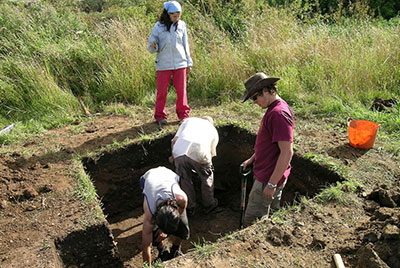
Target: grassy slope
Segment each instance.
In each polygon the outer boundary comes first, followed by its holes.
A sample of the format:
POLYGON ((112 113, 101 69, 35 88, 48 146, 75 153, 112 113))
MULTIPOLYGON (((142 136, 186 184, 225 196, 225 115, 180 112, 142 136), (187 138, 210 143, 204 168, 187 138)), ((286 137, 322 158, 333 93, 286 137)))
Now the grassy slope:
MULTIPOLYGON (((372 112, 368 109, 376 97, 386 98, 399 97, 400 73, 400 25, 398 19, 389 22, 372 20, 362 12, 349 19, 336 16, 335 23, 325 23, 321 20, 308 18, 298 19, 299 11, 293 8, 278 9, 260 5, 252 1, 243 1, 223 7, 216 2, 184 2, 183 20, 188 24, 192 54, 195 64, 188 83, 189 97, 211 105, 238 100, 243 90, 243 81, 255 71, 265 71, 268 75, 282 77, 279 86, 281 96, 289 102, 297 114, 309 118, 323 119, 328 117, 337 121, 344 121, 347 117, 372 120, 381 124, 381 137, 388 142, 388 149, 399 155, 399 143, 394 141, 400 132, 399 105, 389 113, 372 112)), ((81 10, 98 10, 100 1, 81 1, 76 5, 68 2, 54 6, 46 1, 25 4, 21 2, 3 2, 0 8, 1 49, 0 54, 0 129, 14 122, 17 130, 8 135, 0 136, 0 143, 8 143, 50 128, 70 123, 82 114, 77 96, 82 96, 86 104, 92 111, 103 110, 107 105, 115 103, 136 104, 152 107, 154 103, 155 78, 154 65, 154 56, 147 52, 147 39, 153 25, 160 13, 163 1, 150 1, 143 0, 133 3, 126 1, 103 1, 102 12, 85 13, 81 10)))

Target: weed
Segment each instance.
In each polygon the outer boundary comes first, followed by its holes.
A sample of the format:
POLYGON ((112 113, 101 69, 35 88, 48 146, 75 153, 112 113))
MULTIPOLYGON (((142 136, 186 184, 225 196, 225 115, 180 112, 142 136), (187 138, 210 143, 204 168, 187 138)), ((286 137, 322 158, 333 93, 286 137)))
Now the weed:
POLYGON ((192 250, 195 251, 197 259, 204 259, 208 258, 213 254, 215 253, 217 249, 217 245, 216 243, 212 244, 212 243, 203 239, 203 243, 202 244, 194 242, 192 243, 194 247, 192 250))
POLYGON ((70 133, 71 135, 75 135, 81 133, 83 133, 86 127, 82 124, 78 124, 80 125, 74 126, 70 129, 70 133))
POLYGON ((353 192, 357 189, 360 184, 355 180, 346 180, 348 181, 341 182, 337 182, 335 186, 330 186, 321 191, 314 199, 317 203, 324 204, 331 202, 341 203, 342 204, 347 205, 354 204, 355 200, 354 200, 348 196, 345 192, 353 192))
POLYGON ((326 188, 320 193, 315 197, 316 202, 322 204, 330 202, 334 202, 343 203, 344 201, 344 193, 338 185, 336 186, 331 186, 326 188))
MULTIPOLYGON (((288 220, 287 217, 287 212, 288 214, 287 208, 283 208, 273 213, 271 218, 273 223, 278 225, 282 225, 286 224, 288 220)), ((260 219, 263 220, 263 219, 264 218, 260 219)))
MULTIPOLYGON (((162 268, 163 266, 162 262, 160 260, 156 260, 158 261, 153 262, 151 267, 155 268, 162 268)), ((148 268, 150 267, 147 263, 147 262, 143 264, 142 268, 148 268)))
POLYGON ((43 251, 47 250, 51 248, 50 244, 47 240, 43 240, 41 243, 41 247, 40 250, 43 251))

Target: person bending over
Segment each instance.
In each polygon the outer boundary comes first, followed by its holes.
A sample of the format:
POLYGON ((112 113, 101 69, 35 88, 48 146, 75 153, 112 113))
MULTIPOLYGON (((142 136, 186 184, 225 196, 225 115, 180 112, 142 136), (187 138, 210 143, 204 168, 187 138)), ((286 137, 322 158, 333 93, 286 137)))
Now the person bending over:
POLYGON ((144 216, 142 234, 142 251, 143 261, 148 263, 151 267, 151 246, 157 247, 158 251, 158 255, 157 259, 163 261, 171 259, 181 254, 180 250, 180 246, 183 240, 187 240, 191 236, 186 213, 187 201, 187 197, 179 185, 179 176, 170 169, 161 166, 149 170, 140 178, 140 182, 144 197, 143 206, 144 212, 144 216), (172 237, 172 246, 168 251, 164 241, 170 234, 172 237))
POLYGON ((212 163, 212 157, 216 155, 216 148, 219 140, 219 136, 217 131, 213 124, 213 118, 206 116, 202 118, 192 117, 185 119, 181 125, 171 143, 172 149, 172 155, 170 158, 170 162, 175 164, 175 172, 181 177, 181 187, 188 197, 188 212, 189 216, 193 215, 196 207, 196 195, 192 179, 193 169, 201 180, 201 187, 202 203, 207 214, 218 206, 218 201, 214 196, 214 169, 212 163))

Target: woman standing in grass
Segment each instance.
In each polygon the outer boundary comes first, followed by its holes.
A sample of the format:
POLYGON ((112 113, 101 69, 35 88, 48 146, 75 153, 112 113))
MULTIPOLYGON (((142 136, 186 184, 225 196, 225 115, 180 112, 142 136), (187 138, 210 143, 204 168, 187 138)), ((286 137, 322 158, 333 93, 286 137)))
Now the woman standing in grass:
POLYGON ((169 84, 172 74, 173 78, 173 84, 177 94, 176 111, 179 121, 189 117, 190 108, 187 103, 186 80, 186 75, 191 71, 192 61, 190 54, 186 26, 185 22, 180 20, 181 12, 181 5, 176 1, 169 1, 164 3, 164 10, 154 27, 148 41, 148 48, 151 53, 157 52, 156 60, 157 82, 157 93, 154 118, 161 127, 167 123, 167 115, 165 110, 165 106, 169 84))

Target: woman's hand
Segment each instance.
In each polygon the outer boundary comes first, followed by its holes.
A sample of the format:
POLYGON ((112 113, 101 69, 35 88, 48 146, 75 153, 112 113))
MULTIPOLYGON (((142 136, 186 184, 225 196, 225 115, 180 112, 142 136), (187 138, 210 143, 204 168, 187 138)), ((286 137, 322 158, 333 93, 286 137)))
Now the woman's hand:
POLYGON ((191 67, 187 67, 186 70, 186 74, 189 74, 191 71, 191 67))
POLYGON ((156 48, 157 44, 156 40, 155 42, 154 40, 150 45, 151 47, 156 48))

